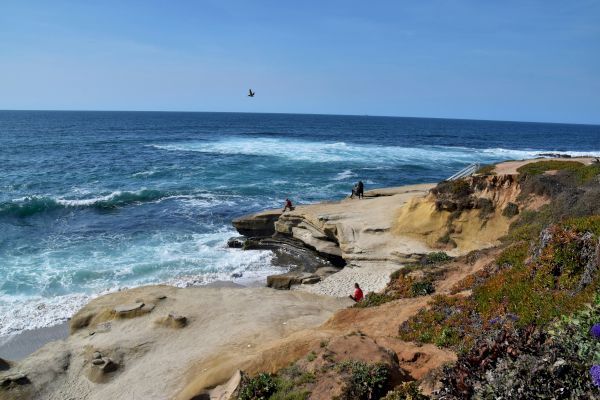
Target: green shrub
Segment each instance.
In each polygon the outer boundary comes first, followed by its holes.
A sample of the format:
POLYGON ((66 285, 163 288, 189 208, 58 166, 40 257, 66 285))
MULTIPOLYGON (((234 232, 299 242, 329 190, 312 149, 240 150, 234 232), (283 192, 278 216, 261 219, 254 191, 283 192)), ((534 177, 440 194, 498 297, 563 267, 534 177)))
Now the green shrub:
POLYGON ((268 399, 276 390, 276 382, 270 374, 262 373, 254 377, 243 380, 241 386, 240 393, 238 397, 239 400, 261 400, 268 399))
MULTIPOLYGON (((487 399, 582 399, 598 398, 600 391, 592 384, 589 371, 591 363, 595 361, 590 353, 580 353, 578 343, 592 340, 588 337, 572 338, 572 330, 566 330, 552 336, 544 330, 530 326, 520 329, 509 326, 496 326, 481 335, 470 352, 460 357, 455 365, 445 369, 441 379, 442 385, 437 394, 440 398, 451 399, 464 398, 487 399), (573 341, 574 347, 567 346, 565 341, 573 341)), ((583 325, 581 320, 575 320, 570 326, 571 328, 583 325)), ((586 324, 586 328, 581 328, 582 332, 590 327, 586 324)))
POLYGON ((432 252, 425 255, 424 262, 426 264, 441 264, 445 263, 450 262, 453 258, 441 250, 440 252, 432 252))
POLYGON ((430 398, 422 393, 417 382, 412 381, 403 383, 397 387, 392 391, 388 392, 386 396, 381 400, 427 400, 430 398))
POLYGON ((517 169, 517 172, 524 175, 537 175, 542 174, 547 171, 554 170, 559 170, 576 171, 584 167, 584 164, 574 161, 546 160, 548 161, 541 161, 529 163, 522 166, 517 169))
POLYGON ((449 196, 456 199, 464 198, 470 196, 473 192, 469 182, 464 179, 458 179, 460 180, 444 181, 437 184, 431 191, 438 196, 443 195, 449 196))
POLYGON ((414 282, 411 286, 411 293, 412 297, 429 295, 435 291, 434 287, 432 282, 428 281, 416 281, 418 282, 414 282))
POLYGON ((597 177, 600 173, 600 164, 599 163, 588 165, 575 171, 575 176, 579 184, 586 184, 590 182, 597 177))
POLYGON ((356 400, 365 399, 375 399, 379 398, 386 393, 390 376, 390 372, 388 366, 382 363, 370 364, 361 361, 349 360, 338 364, 336 367, 340 373, 350 373, 350 381, 344 392, 344 397, 350 399, 356 400))
POLYGON ((477 198, 476 202, 475 203, 475 208, 480 210, 479 214, 479 218, 481 219, 485 219, 486 218, 495 211, 495 207, 493 203, 490 199, 481 197, 482 198, 477 198))
POLYGON ((496 174, 495 171, 496 166, 492 164, 490 165, 484 165, 479 168, 476 172, 476 174, 487 175, 494 175, 496 174))
POLYGON ((359 308, 365 308, 378 306, 388 302, 394 300, 394 298, 384 293, 380 293, 370 292, 363 299, 363 300, 358 302, 354 304, 354 307, 359 308))
POLYGON ((519 208, 517 204, 510 202, 509 202, 502 212, 502 215, 508 218, 511 218, 519 214, 519 208))
POLYGON ((400 326, 399 331, 399 339, 421 343, 433 343, 441 347, 449 347, 457 351, 465 351, 471 347, 477 327, 481 327, 481 321, 475 311, 475 304, 471 299, 459 296, 451 296, 441 295, 434 297, 428 309, 423 309, 400 326))
POLYGON ((580 233, 585 232, 590 232, 600 237, 600 215, 596 215, 594 216, 587 217, 571 218, 566 220, 561 224, 567 229, 573 229, 580 233))

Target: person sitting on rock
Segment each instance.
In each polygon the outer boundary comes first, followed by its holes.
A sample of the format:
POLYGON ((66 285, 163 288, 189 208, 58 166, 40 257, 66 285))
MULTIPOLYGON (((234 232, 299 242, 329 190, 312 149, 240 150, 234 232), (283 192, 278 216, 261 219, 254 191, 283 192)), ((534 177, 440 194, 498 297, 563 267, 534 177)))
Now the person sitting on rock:
POLYGON ((352 189, 350 198, 352 199, 353 197, 358 195, 358 184, 355 184, 352 189))
POLYGON ((286 198, 285 203, 285 205, 283 211, 284 212, 289 209, 291 211, 295 210, 294 209, 294 205, 293 207, 291 200, 288 198, 286 198))
POLYGON ((363 297, 363 293, 358 283, 355 283, 355 288, 354 295, 350 295, 349 298, 350 298, 356 302, 358 302, 362 300, 364 296, 363 297))

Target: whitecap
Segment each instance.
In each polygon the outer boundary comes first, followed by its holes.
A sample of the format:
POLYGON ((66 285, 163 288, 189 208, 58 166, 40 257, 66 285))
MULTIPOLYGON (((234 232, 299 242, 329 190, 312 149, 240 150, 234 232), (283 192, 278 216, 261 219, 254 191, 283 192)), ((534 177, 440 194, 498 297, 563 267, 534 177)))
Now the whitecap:
POLYGON ((149 145, 160 150, 211 153, 230 155, 246 155, 283 158, 295 161, 316 162, 355 162, 371 165, 378 163, 408 165, 429 165, 434 164, 449 165, 459 163, 484 162, 500 161, 506 159, 521 159, 535 157, 542 153, 555 153, 576 156, 588 155, 593 156, 600 156, 600 150, 583 152, 571 151, 557 151, 542 149, 523 150, 499 148, 472 148, 457 146, 422 146, 418 147, 386 146, 371 144, 356 144, 341 142, 308 141, 304 140, 284 138, 244 137, 230 137, 215 141, 189 142, 170 144, 155 144, 149 145))
POLYGON ((348 179, 352 177, 356 177, 357 175, 351 170, 344 170, 344 171, 339 173, 334 177, 331 179, 337 181, 344 180, 348 179))

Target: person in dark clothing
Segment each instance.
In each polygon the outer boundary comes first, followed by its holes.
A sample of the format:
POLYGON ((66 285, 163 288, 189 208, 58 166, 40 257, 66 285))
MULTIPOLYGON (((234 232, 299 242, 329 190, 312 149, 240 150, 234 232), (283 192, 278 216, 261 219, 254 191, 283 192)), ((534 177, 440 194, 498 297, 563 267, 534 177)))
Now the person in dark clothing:
POLYGON ((289 209, 291 211, 295 210, 294 209, 294 205, 293 207, 291 200, 288 198, 286 198, 284 207, 283 212, 284 212, 289 209))
POLYGON ((360 198, 358 199, 364 198, 364 185, 362 181, 359 181, 357 184, 357 196, 360 198))
POLYGON ((350 198, 354 198, 354 196, 357 196, 359 199, 364 197, 364 186, 362 182, 363 181, 360 181, 354 185, 352 191, 350 198))

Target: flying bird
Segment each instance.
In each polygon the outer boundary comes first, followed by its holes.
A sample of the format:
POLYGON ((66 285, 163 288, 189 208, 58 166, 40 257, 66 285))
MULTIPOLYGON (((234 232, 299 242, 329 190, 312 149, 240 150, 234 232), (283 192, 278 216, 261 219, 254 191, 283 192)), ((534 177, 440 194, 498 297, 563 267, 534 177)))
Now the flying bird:
POLYGON ((255 92, 252 91, 252 89, 249 89, 248 97, 254 97, 255 93, 255 92))

